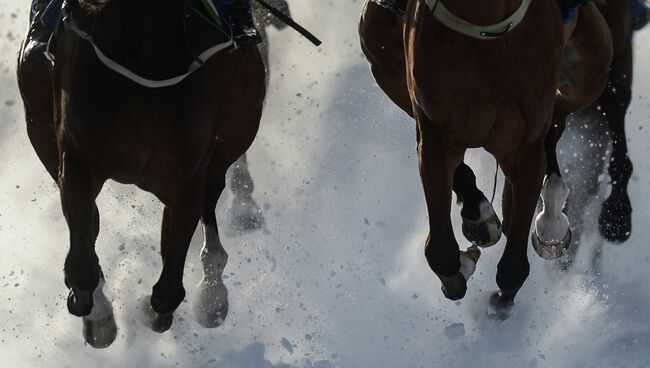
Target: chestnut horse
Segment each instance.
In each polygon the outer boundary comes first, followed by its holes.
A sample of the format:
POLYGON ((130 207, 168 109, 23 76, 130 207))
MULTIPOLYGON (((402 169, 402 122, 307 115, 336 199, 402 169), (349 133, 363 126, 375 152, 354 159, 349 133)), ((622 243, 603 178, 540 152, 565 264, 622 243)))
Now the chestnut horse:
MULTIPOLYGON (((596 99, 605 86, 611 55, 611 40, 604 21, 593 4, 581 9, 576 20, 563 27, 556 0, 505 0, 487 3, 463 1, 410 0, 404 18, 366 0, 359 27, 362 48, 371 65, 372 72, 379 85, 396 104, 416 120, 419 164, 429 215, 430 233, 425 245, 425 255, 430 267, 440 278, 444 295, 451 300, 461 299, 466 293, 468 279, 475 267, 477 255, 459 251, 449 217, 452 188, 462 205, 463 233, 474 245, 489 246, 499 239, 501 228, 491 205, 476 186, 474 173, 462 161, 466 148, 482 147, 495 156, 507 179, 503 194, 503 229, 508 239, 497 272, 498 291, 493 294, 490 301, 499 318, 506 318, 517 294, 529 273, 527 254, 528 237, 544 174, 545 160, 544 143, 553 121, 566 112, 586 106, 596 99), (570 60, 561 54, 569 48, 573 56, 570 60), (562 79, 572 83, 558 84, 562 79)), ((567 245, 568 228, 559 217, 562 207, 554 204, 565 199, 555 180, 546 178, 547 188, 544 198, 546 214, 538 222, 551 231, 534 235, 537 253, 554 256, 567 245)))
POLYGON ((60 188, 63 211, 70 230, 70 246, 64 269, 66 285, 70 290, 67 305, 70 313, 84 318, 84 338, 94 347, 110 346, 116 335, 116 327, 110 303, 101 292, 104 279, 94 247, 99 230, 99 213, 94 201, 107 179, 133 184, 156 195, 165 206, 162 221, 161 248, 163 268, 146 307, 151 328, 162 333, 172 325, 172 314, 186 296, 182 278, 187 249, 198 222, 202 222, 205 240, 201 254, 204 276, 199 285, 198 319, 203 326, 214 327, 221 323, 228 310, 227 291, 221 278, 228 257, 220 242, 214 209, 225 184, 225 171, 252 143, 259 126, 265 92, 265 74, 262 60, 257 48, 229 50, 230 37, 217 31, 216 25, 199 12, 201 3, 196 0, 70 0, 68 4, 68 23, 60 30, 54 52, 56 60, 51 71, 38 60, 25 59, 24 45, 19 56, 18 81, 25 105, 28 135, 39 157, 60 188), (184 71, 206 50, 217 44, 227 48, 204 61, 202 66, 179 83, 149 88, 119 75, 100 59, 88 40, 93 40, 105 55, 129 70, 151 80, 163 80, 184 71), (75 29, 91 34, 91 39, 75 33, 75 29))

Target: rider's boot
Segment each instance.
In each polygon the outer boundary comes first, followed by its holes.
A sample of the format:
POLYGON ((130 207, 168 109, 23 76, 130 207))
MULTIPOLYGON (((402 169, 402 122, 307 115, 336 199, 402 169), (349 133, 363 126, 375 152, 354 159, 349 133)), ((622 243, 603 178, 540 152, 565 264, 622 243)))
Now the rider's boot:
POLYGON ((21 63, 46 63, 47 61, 44 54, 49 39, 54 29, 45 25, 42 21, 42 19, 50 1, 48 0, 33 0, 30 18, 30 24, 25 42, 26 42, 22 56, 21 63))
POLYGON ((229 20, 233 33, 233 39, 238 47, 248 47, 256 45, 262 42, 262 38, 258 31, 255 27, 250 0, 234 0, 229 9, 229 20))
POLYGON ((640 30, 645 27, 650 19, 650 10, 647 4, 644 0, 633 0, 632 5, 632 27, 634 31, 640 30))
POLYGON ((404 15, 406 7, 408 0, 373 0, 376 4, 392 12, 399 15, 404 15))

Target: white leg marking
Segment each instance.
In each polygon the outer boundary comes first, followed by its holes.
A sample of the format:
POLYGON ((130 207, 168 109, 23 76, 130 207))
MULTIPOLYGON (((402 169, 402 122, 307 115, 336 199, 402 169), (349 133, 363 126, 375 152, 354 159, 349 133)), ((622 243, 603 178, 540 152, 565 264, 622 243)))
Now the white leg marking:
POLYGON ((97 287, 93 293, 93 307, 90 314, 84 317, 87 321, 101 321, 112 315, 113 311, 112 305, 103 292, 103 288, 105 284, 104 278, 101 278, 97 287))
POLYGON ((480 249, 474 245, 467 249, 467 251, 460 251, 460 264, 461 262, 460 272, 467 282, 471 276, 475 272, 477 263, 481 253, 480 249))
POLYGON ((117 327, 114 319, 112 306, 110 302, 103 293, 103 289, 105 282, 102 276, 97 287, 93 293, 93 307, 90 314, 83 317, 83 336, 87 343, 96 348, 104 348, 110 346, 117 336, 117 327))
POLYGON ((535 223, 535 231, 538 237, 542 242, 550 244, 558 244, 564 239, 569 230, 569 223, 568 219, 564 213, 562 213, 562 209, 569 194, 570 190, 562 178, 555 174, 551 174, 550 176, 546 176, 542 190, 541 195, 543 202, 543 209, 536 218, 535 223))
POLYGON ((222 279, 222 275, 227 262, 228 256, 220 241, 216 227, 203 224, 204 238, 204 245, 201 252, 201 259, 204 273, 203 277, 198 286, 199 290, 199 301, 196 305, 197 316, 201 324, 206 327, 216 327, 223 323, 228 310, 227 289, 223 283, 222 279))
POLYGON ((501 238, 502 232, 502 228, 497 215, 492 205, 489 201, 485 200, 479 204, 481 220, 486 223, 489 235, 490 242, 485 246, 495 244, 501 238))

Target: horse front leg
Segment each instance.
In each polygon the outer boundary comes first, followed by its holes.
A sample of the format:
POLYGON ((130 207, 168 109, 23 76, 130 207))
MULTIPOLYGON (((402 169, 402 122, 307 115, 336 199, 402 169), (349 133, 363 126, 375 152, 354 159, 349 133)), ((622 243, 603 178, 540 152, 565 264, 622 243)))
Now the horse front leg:
POLYGON ((224 188, 224 178, 222 174, 215 185, 207 185, 203 213, 201 219, 204 236, 204 243, 201 252, 201 261, 203 268, 203 277, 198 286, 199 292, 199 299, 195 306, 195 310, 199 323, 206 328, 213 328, 222 324, 228 314, 228 290, 223 282, 222 275, 229 256, 221 244, 215 213, 217 202, 224 188))
POLYGON ((95 203, 95 199, 99 193, 103 184, 103 180, 93 176, 89 167, 77 157, 73 150, 64 150, 63 163, 59 177, 59 181, 63 211, 70 230, 70 250, 66 258, 64 270, 66 284, 70 290, 67 302, 68 310, 74 315, 83 317, 83 335, 87 343, 96 348, 103 348, 109 346, 115 339, 117 335, 117 328, 114 318, 111 304, 103 293, 104 279, 95 250, 95 244, 99 231, 99 213, 95 203))
POLYGON ((183 286, 183 274, 186 257, 190 242, 199 220, 203 206, 204 193, 203 180, 195 180, 184 187, 166 206, 163 213, 163 219, 161 239, 161 252, 163 263, 163 268, 159 280, 154 286, 150 301, 150 308, 147 308, 150 325, 154 331, 163 332, 171 327, 174 312, 185 297, 185 290, 183 286))
POLYGON ((510 184, 506 189, 511 191, 509 202, 512 208, 507 212, 508 218, 504 220, 507 224, 507 240, 504 252, 497 266, 497 275, 496 279, 499 290, 492 295, 490 302, 494 314, 500 319, 508 318, 516 295, 528 276, 530 267, 527 256, 527 247, 529 231, 540 191, 544 172, 544 157, 543 144, 541 140, 513 154, 512 158, 501 163, 506 177, 510 184))
POLYGON ((463 151, 454 147, 450 147, 438 131, 433 128, 433 124, 423 117, 424 113, 418 112, 418 145, 419 167, 428 211, 430 232, 425 244, 425 256, 431 269, 439 278, 442 284, 441 288, 444 295, 451 300, 458 300, 464 298, 467 288, 467 281, 475 269, 479 254, 478 250, 468 253, 459 251, 459 247, 454 235, 450 217, 451 201, 451 194, 453 183, 453 174, 463 156, 463 151))

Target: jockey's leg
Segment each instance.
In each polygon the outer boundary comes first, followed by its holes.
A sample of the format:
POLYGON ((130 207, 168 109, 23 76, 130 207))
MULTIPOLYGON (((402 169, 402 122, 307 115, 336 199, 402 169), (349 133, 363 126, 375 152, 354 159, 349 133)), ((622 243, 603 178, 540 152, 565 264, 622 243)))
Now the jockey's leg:
POLYGON ((36 62, 34 63, 46 62, 43 52, 44 52, 48 41, 53 29, 43 24, 42 20, 50 1, 48 0, 33 0, 31 8, 30 19, 30 23, 26 40, 26 43, 22 57, 22 63, 28 62, 26 63, 36 62))
POLYGON ((378 5, 387 9, 399 15, 403 15, 405 12, 406 7, 408 0, 374 0, 374 2, 378 5))
POLYGON ((632 0, 632 28, 635 32, 645 27, 650 19, 650 11, 645 1, 643 0, 632 0))
POLYGON ((233 0, 229 6, 228 11, 229 21, 231 25, 233 33, 233 38, 236 44, 240 47, 247 47, 256 45, 262 41, 262 38, 256 28, 255 28, 250 0, 233 0))

